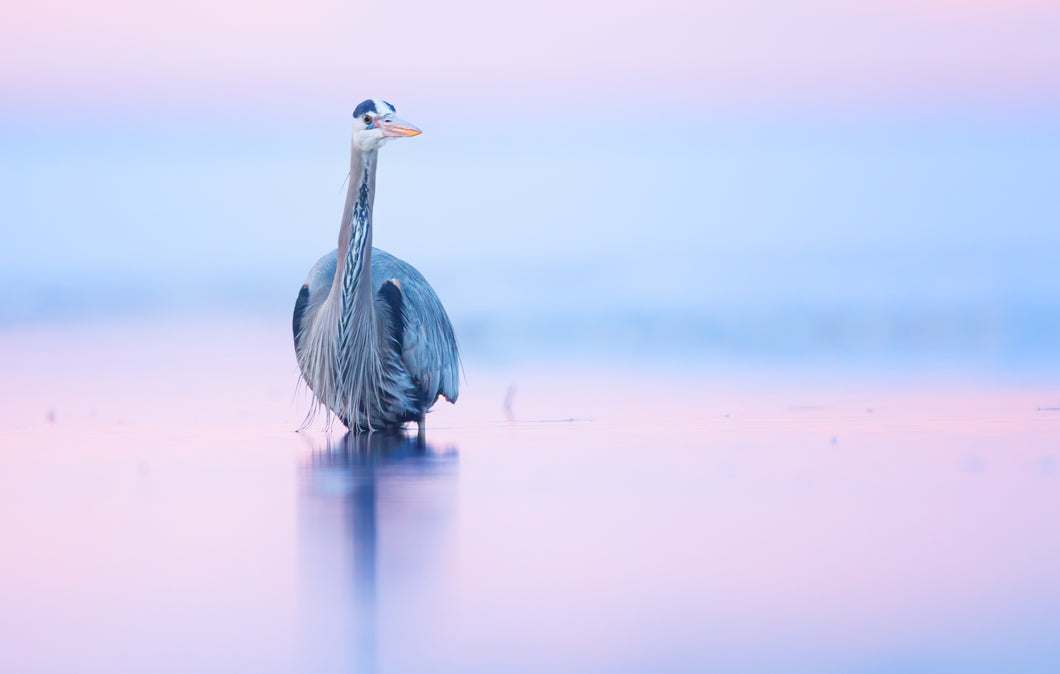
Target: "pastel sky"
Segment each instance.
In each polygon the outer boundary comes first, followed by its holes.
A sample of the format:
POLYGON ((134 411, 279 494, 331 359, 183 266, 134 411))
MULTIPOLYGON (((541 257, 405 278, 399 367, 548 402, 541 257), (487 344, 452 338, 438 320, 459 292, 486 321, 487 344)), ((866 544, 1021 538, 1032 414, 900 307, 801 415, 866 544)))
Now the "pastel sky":
MULTIPOLYGON (((523 2, 394 0, 372 3, 277 0, 39 0, 0 7, 0 206, 0 321, 167 306, 282 306, 284 312, 311 263, 334 246, 348 160, 350 111, 364 97, 386 98, 426 133, 388 149, 377 206, 377 243, 421 268, 458 316, 509 317, 583 315, 587 304, 607 318, 645 309, 716 318, 729 306, 734 343, 773 344, 789 323, 784 307, 845 307, 869 312, 870 342, 895 307, 965 307, 995 334, 994 316, 1023 316, 1011 350, 1055 343, 1038 325, 1055 315, 1058 206, 1053 178, 1060 168, 1060 4, 1055 0, 818 0, 523 2), (663 297, 631 269, 645 257, 665 261, 672 287, 663 297), (740 323, 751 309, 769 316, 760 324, 740 323)), ((969 332, 960 314, 951 331, 962 339, 969 332)))
POLYGON ((330 1, 245 0, 172 2, 129 0, 7 2, 0 11, 0 89, 7 112, 113 111, 144 109, 188 110, 266 106, 279 111, 348 103, 350 89, 379 91, 404 101, 507 101, 516 106, 551 94, 589 102, 601 97, 637 100, 653 96, 718 105, 948 105, 968 103, 1055 109, 1060 89, 1060 4, 1046 0, 869 0, 855 3, 838 0, 720 2, 715 0, 609 1, 571 3, 565 0, 508 3, 468 0, 361 3, 330 1))

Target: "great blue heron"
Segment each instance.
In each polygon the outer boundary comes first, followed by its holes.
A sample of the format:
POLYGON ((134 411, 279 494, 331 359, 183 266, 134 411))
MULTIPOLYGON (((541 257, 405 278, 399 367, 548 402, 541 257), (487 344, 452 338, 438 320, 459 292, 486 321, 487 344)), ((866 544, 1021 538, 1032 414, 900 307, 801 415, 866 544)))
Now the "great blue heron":
POLYGON ((425 414, 440 395, 454 403, 458 396, 459 357, 453 329, 440 300, 422 275, 408 263, 372 246, 372 211, 375 191, 378 151, 389 139, 417 135, 421 130, 395 116, 395 108, 385 101, 368 99, 358 105, 353 114, 350 178, 339 234, 338 248, 323 256, 311 269, 294 305, 293 326, 295 349, 302 376, 316 398, 306 423, 321 405, 353 431, 396 430, 407 421, 416 421, 422 435, 425 414))

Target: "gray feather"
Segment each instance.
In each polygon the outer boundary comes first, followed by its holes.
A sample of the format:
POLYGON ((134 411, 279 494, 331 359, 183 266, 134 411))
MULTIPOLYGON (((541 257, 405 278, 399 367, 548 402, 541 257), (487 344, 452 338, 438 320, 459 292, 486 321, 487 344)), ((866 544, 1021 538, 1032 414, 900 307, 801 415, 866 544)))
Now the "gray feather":
MULTIPOLYGON (((422 417, 440 395, 455 403, 459 394, 459 353, 452 325, 439 298, 424 277, 411 265, 373 246, 371 254, 371 272, 372 286, 380 316, 389 322, 395 314, 391 302, 381 292, 385 283, 394 279, 400 283, 402 326, 387 325, 389 330, 400 335, 400 364, 416 388, 411 407, 415 416, 422 417)), ((338 253, 337 248, 320 258, 307 275, 303 292, 296 303, 293 325, 296 351, 301 350, 303 336, 312 322, 317 319, 334 283, 338 253)))
POLYGON ((405 323, 403 327, 402 353, 405 367, 425 398, 433 403, 439 395, 455 403, 459 394, 459 357, 457 344, 451 323, 438 296, 423 276, 411 265, 379 249, 372 248, 372 273, 373 287, 377 294, 384 282, 390 279, 399 279, 403 300, 403 312, 405 323))

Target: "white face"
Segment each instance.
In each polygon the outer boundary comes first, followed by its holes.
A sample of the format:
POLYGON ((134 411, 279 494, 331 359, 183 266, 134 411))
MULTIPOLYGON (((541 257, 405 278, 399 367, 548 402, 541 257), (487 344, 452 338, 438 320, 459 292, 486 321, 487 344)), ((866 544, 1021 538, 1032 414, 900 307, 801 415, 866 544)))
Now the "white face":
POLYGON ((353 121, 353 142, 364 152, 376 150, 392 138, 411 136, 420 134, 419 129, 396 116, 394 107, 382 100, 374 99, 362 102, 357 108, 357 114, 353 121))

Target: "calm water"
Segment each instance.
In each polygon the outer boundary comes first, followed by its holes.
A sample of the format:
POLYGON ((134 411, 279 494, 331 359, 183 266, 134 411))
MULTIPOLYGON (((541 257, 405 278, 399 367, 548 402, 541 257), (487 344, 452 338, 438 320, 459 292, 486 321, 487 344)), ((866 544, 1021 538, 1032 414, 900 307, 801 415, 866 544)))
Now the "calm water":
POLYGON ((652 372, 616 362, 575 367, 541 363, 487 367, 470 363, 460 404, 432 413, 427 441, 376 436, 369 440, 316 430, 295 434, 305 408, 285 333, 255 325, 183 326, 171 323, 82 328, 74 341, 66 329, 44 328, 0 334, 4 402, 0 417, 0 670, 7 672, 700 672, 1051 672, 1060 667, 1060 455, 1060 389, 889 378, 849 372, 828 376, 690 369, 652 372))

